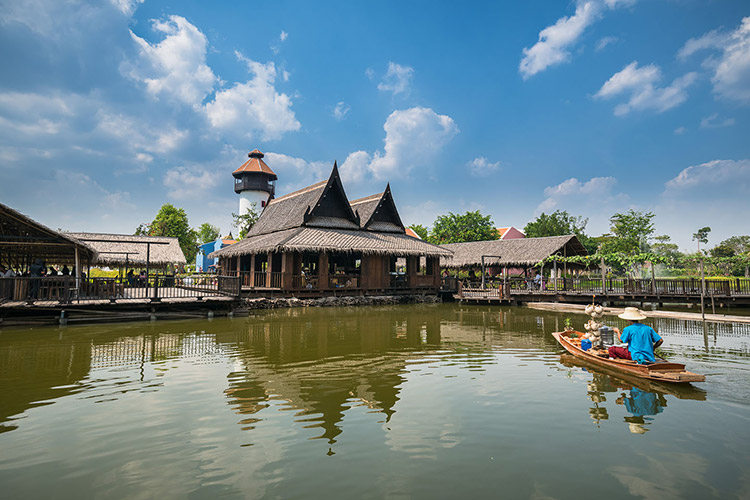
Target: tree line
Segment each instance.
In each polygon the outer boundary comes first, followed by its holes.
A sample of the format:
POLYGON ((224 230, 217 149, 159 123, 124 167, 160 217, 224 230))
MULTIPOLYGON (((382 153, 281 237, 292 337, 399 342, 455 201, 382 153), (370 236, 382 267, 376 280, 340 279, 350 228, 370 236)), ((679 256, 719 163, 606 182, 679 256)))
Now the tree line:
MULTIPOLYGON (((718 276, 750 276, 750 235, 738 235, 728 238, 709 248, 708 244, 711 227, 698 228, 692 236, 696 244, 695 252, 681 252, 668 234, 655 235, 655 213, 630 209, 626 212, 611 215, 609 231, 595 237, 584 232, 589 219, 561 210, 541 214, 523 228, 526 237, 543 237, 575 234, 590 255, 563 258, 558 255, 547 260, 566 261, 591 266, 598 266, 603 262, 616 272, 637 275, 644 274, 645 264, 662 266, 661 275, 697 277, 702 262, 707 273, 718 276)), ((464 214, 449 213, 437 217, 431 229, 419 224, 408 226, 425 241, 437 244, 492 240, 500 237, 490 216, 484 216, 478 211, 468 211, 464 214)))

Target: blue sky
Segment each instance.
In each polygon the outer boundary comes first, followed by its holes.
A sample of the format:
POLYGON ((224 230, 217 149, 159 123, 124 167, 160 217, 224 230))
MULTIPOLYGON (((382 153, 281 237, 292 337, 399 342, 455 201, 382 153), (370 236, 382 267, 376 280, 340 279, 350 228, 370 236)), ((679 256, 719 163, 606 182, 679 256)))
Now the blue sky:
POLYGON ((480 209, 499 225, 523 226, 541 212, 561 209, 589 218, 588 234, 607 232, 610 215, 630 209, 654 211, 657 234, 667 233, 683 248, 694 247, 689 236, 702 226, 712 226, 710 245, 734 234, 750 234, 750 3, 743 0, 608 0, 496 2, 216 2, 108 0, 92 2, 0 1, 0 53, 4 65, 0 83, 0 200, 50 226, 75 231, 132 232, 139 223, 150 221, 163 202, 186 208, 192 226, 208 221, 228 232, 238 205, 230 173, 257 147, 278 175, 277 193, 282 194, 325 178, 337 159, 350 199, 382 191, 389 180, 404 222, 430 225, 438 214, 480 209))

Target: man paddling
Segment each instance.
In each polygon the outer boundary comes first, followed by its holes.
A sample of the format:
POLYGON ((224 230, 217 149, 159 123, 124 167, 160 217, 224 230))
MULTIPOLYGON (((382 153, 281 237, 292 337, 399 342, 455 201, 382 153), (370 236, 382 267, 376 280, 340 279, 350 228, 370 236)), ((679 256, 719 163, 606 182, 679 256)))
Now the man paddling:
POLYGON ((611 358, 616 358, 633 360, 640 364, 650 363, 655 362, 654 349, 658 347, 663 343, 663 339, 649 326, 640 323, 640 321, 646 318, 642 311, 634 307, 626 307, 624 312, 617 317, 630 321, 631 324, 623 329, 622 335, 617 327, 613 330, 619 335, 622 342, 629 343, 627 348, 613 346, 608 348, 608 353, 611 358))

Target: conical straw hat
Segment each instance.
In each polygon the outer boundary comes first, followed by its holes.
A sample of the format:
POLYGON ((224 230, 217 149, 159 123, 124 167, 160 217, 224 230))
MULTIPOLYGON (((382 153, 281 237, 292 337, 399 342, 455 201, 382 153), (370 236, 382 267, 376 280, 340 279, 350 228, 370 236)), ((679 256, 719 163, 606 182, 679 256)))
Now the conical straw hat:
POLYGON ((641 311, 635 307, 626 307, 623 313, 618 315, 619 318, 627 320, 644 320, 647 316, 641 311))

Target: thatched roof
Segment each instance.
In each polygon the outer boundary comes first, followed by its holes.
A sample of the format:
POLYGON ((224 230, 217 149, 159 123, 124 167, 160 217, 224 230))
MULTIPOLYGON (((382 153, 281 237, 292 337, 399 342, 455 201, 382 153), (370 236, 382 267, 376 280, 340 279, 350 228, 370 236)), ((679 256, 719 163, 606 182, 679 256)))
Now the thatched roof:
POLYGON ((330 229, 306 227, 300 227, 245 239, 233 245, 211 253, 209 258, 225 257, 272 252, 317 252, 321 251, 334 252, 358 252, 364 254, 374 254, 400 256, 413 255, 422 255, 446 257, 452 255, 449 250, 403 234, 391 233, 379 233, 371 231, 330 229))
POLYGON ((142 236, 101 233, 66 233, 85 242, 96 250, 99 254, 97 263, 103 265, 145 265, 148 249, 149 265, 158 267, 170 264, 185 264, 186 260, 177 238, 157 236, 142 236))
POLYGON ((485 264, 505 266, 527 266, 534 265, 548 257, 555 254, 568 256, 588 254, 575 235, 549 237, 483 241, 447 244, 440 246, 453 252, 453 256, 448 258, 441 258, 441 267, 458 268, 481 265, 482 256, 499 256, 500 259, 485 257, 485 264))
POLYGON ((69 235, 52 229, 5 205, 0 202, 0 252, 2 256, 4 265, 10 264, 15 267, 28 263, 30 259, 40 258, 51 263, 75 263, 75 249, 78 249, 80 263, 96 259, 96 251, 90 246, 69 235))

